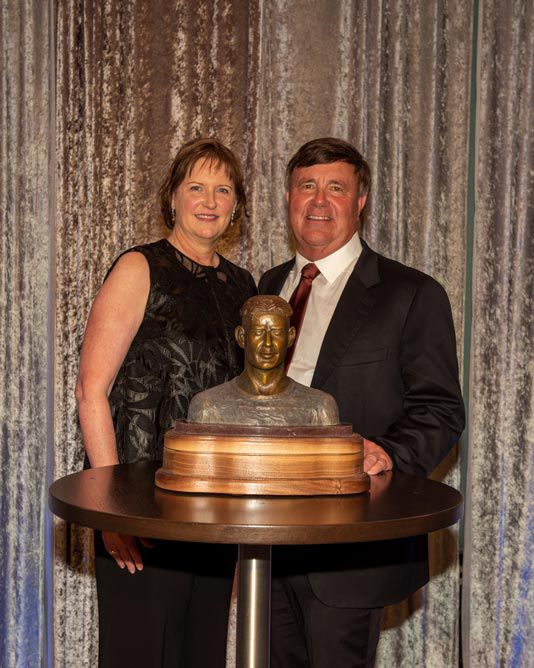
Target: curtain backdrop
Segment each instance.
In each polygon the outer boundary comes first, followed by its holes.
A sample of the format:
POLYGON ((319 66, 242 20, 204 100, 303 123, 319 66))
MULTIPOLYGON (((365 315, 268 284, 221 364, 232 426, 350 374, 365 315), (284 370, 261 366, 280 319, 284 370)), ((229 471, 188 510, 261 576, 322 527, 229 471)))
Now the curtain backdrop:
POLYGON ((0 211, 2 231, 0 245, 0 427, 0 666, 39 666, 45 646, 45 512, 47 457, 47 354, 50 200, 51 176, 49 172, 50 145, 53 132, 51 125, 49 79, 51 63, 49 32, 50 6, 37 0, 9 0, 0 4, 0 211))
MULTIPOLYGON (((529 665, 534 639, 528 613, 531 537, 527 507, 532 481, 532 441, 533 247, 526 221, 532 226, 532 122, 533 6, 519 0, 358 0, 197 0, 59 0, 5 0, 0 9, 0 201, 2 225, 0 296, 5 311, 0 333, 2 435, 0 513, 2 524, 0 602, 0 666, 38 665, 47 648, 43 632, 47 614, 53 615, 54 667, 96 666, 97 636, 90 531, 55 521, 53 579, 46 576, 44 516, 47 424, 52 418, 51 473, 54 479, 82 468, 83 454, 74 399, 79 350, 90 305, 115 255, 129 246, 163 236, 155 193, 177 148, 185 139, 214 134, 235 150, 244 164, 250 217, 222 246, 227 256, 256 275, 292 255, 283 197, 285 163, 303 141, 330 134, 351 140, 368 159, 373 175, 371 210, 362 234, 374 249, 433 275, 443 283, 451 299, 461 361, 465 333, 471 362, 468 496, 462 617, 464 666, 529 665), (473 328, 464 332, 466 281, 473 269, 473 328), (476 213, 467 210, 469 160, 475 161, 476 213), (472 52, 478 55, 478 101, 470 97, 472 52), (469 113, 475 119, 474 153, 469 157, 469 113), (47 341, 47 315, 52 318, 55 332, 47 341), (473 19, 478 28, 478 50, 473 50, 473 19), (465 241, 474 236, 474 254, 465 241), (48 606, 44 586, 52 589, 48 606), (47 390, 55 409, 46 405, 47 390)), ((377 666, 458 666, 460 613, 457 532, 455 528, 430 535, 432 583, 405 603, 385 610, 377 666)), ((460 471, 455 451, 433 476, 458 488, 460 471)))
POLYGON ((479 102, 476 153, 476 215, 474 231, 473 308, 469 442, 469 468, 463 608, 464 657, 471 658, 466 666, 534 666, 532 563, 534 520, 534 222, 533 115, 534 6, 532 2, 485 0, 480 5, 479 36, 479 102))

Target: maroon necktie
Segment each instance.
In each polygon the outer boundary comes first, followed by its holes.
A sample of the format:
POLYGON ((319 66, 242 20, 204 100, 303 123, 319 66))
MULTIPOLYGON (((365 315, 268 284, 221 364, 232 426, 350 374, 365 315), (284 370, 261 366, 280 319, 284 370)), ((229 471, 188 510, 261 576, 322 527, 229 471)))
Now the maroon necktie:
POLYGON ((289 301, 293 311, 290 322, 290 325, 295 327, 296 331, 295 340, 292 347, 286 352, 285 368, 288 369, 295 349, 305 313, 307 304, 311 289, 313 280, 321 273, 315 264, 309 263, 302 268, 300 281, 289 301))

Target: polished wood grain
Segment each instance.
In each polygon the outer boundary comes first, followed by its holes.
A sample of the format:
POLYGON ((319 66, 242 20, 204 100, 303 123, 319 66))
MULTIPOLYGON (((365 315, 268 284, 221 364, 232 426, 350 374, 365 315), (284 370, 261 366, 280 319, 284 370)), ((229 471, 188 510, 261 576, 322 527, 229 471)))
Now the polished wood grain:
POLYGON ((247 495, 318 495, 367 493, 370 483, 368 477, 363 471, 363 439, 352 431, 350 425, 337 425, 310 427, 293 426, 289 427, 222 425, 204 425, 177 421, 175 428, 167 432, 165 437, 162 468, 156 472, 156 484, 161 488, 174 491, 247 495))
POLYGON ((248 480, 229 478, 208 478, 182 477, 175 474, 169 475, 161 468, 156 473, 156 481, 158 486, 166 490, 192 493, 267 496, 337 495, 356 494, 367 492, 370 486, 369 476, 363 474, 352 474, 343 478, 335 477, 292 478, 287 475, 280 479, 259 476, 248 480))
POLYGON ((352 425, 348 423, 343 423, 332 425, 304 425, 300 426, 280 425, 249 425, 227 424, 196 423, 178 419, 174 424, 174 428, 168 431, 167 434, 184 435, 209 435, 218 436, 222 435, 235 436, 250 436, 269 437, 290 438, 298 435, 316 438, 322 438, 350 436, 353 434, 352 425))
POLYGON ((346 454, 361 451, 363 442, 361 436, 354 434, 336 438, 303 436, 269 437, 248 434, 238 435, 225 435, 201 434, 191 435, 177 434, 173 429, 165 434, 165 448, 171 451, 178 451, 211 453, 215 452, 260 455, 283 455, 292 454, 296 455, 331 454, 335 443, 335 453, 346 454))
POLYGON ((370 493, 348 496, 294 497, 243 497, 176 493, 158 489, 154 484, 154 474, 161 464, 157 462, 140 462, 81 471, 56 481, 49 489, 49 502, 52 512, 68 521, 95 528, 157 538, 198 542, 256 544, 315 544, 383 540, 427 533, 451 525, 460 519, 464 508, 461 493, 446 485, 430 480, 397 472, 372 476, 370 493))

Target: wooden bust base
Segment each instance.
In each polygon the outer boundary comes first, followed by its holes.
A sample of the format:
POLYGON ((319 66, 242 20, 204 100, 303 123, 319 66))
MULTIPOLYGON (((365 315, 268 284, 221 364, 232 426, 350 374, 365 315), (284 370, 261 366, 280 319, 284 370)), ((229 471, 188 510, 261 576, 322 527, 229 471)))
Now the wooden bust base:
POLYGON ((239 495, 328 495, 361 493, 370 490, 369 477, 363 471, 363 442, 361 436, 352 433, 351 425, 300 427, 289 427, 221 425, 190 423, 177 421, 174 428, 165 434, 163 465, 156 473, 155 480, 157 486, 164 489, 181 492, 217 493, 239 495))

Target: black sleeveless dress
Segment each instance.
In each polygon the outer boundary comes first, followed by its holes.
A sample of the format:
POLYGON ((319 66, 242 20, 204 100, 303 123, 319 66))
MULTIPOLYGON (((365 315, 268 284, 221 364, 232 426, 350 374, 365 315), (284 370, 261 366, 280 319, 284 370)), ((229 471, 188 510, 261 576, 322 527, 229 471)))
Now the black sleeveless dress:
POLYGON ((162 459, 164 433, 177 419, 186 419, 190 400, 196 393, 227 381, 242 371, 242 353, 235 340, 234 329, 240 322, 239 310, 246 299, 257 293, 251 274, 221 257, 218 268, 202 266, 186 257, 166 240, 162 240, 130 249, 144 254, 150 269, 150 290, 144 318, 119 371, 109 398, 115 429, 119 461, 129 463, 145 459, 162 459))
MULTIPOLYGON (((185 419, 192 395, 235 377, 242 369, 241 351, 235 342, 234 329, 240 321, 239 310, 246 299, 257 293, 254 281, 249 273, 221 257, 218 268, 201 266, 183 255, 166 240, 129 249, 142 253, 147 260, 150 272, 150 291, 143 320, 119 371, 109 398, 115 428, 119 462, 130 463, 145 459, 161 459, 164 433, 176 419, 185 419)), ((96 569, 99 610, 99 667, 111 668, 206 666, 223 668, 225 664, 226 629, 235 558, 235 546, 156 541, 153 549, 141 548, 143 570, 132 575, 119 568, 107 552, 98 531, 95 536, 96 569)))

